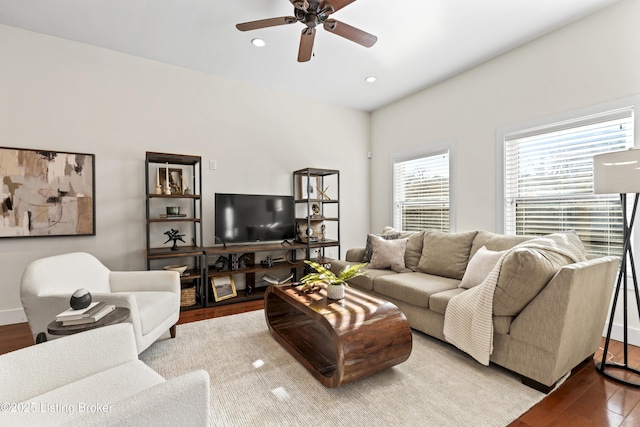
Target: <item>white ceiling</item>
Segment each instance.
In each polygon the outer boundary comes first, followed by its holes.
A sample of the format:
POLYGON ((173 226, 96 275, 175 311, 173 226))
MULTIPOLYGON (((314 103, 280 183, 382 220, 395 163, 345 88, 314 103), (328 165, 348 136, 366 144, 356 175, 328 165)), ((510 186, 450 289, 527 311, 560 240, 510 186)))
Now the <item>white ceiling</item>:
POLYGON ((378 36, 378 44, 368 49, 319 28, 315 37, 314 56, 308 63, 297 63, 297 56, 300 34, 305 25, 299 23, 245 32, 238 31, 234 24, 261 19, 294 15, 290 0, 0 0, 0 23, 201 71, 279 91, 366 111, 372 111, 423 88, 427 87, 619 1, 617 0, 358 0, 335 13, 331 17, 378 36), (255 37, 263 38, 268 44, 261 48, 253 47, 249 41, 255 37), (373 84, 363 81, 370 74, 378 78, 373 84))

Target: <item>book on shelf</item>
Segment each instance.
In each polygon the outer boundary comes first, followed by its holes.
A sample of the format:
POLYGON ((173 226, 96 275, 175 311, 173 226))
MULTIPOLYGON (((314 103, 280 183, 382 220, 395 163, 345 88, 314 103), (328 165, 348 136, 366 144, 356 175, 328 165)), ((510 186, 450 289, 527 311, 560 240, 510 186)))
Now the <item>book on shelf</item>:
POLYGON ((104 304, 100 310, 89 316, 77 319, 65 320, 62 321, 62 326, 80 325, 94 323, 98 321, 114 310, 115 310, 115 306, 112 304, 104 304))
POLYGON ((172 218, 183 218, 187 216, 186 214, 160 214, 159 217, 163 219, 172 218))
POLYGON ((263 280, 269 283, 274 284, 282 284, 291 281, 293 278, 293 272, 289 275, 284 277, 279 278, 269 274, 265 274, 263 277, 263 280))
POLYGON ((84 317, 88 317, 96 312, 106 304, 103 302, 92 302, 87 308, 77 310, 70 308, 56 316, 56 321, 73 320, 79 319, 84 317))

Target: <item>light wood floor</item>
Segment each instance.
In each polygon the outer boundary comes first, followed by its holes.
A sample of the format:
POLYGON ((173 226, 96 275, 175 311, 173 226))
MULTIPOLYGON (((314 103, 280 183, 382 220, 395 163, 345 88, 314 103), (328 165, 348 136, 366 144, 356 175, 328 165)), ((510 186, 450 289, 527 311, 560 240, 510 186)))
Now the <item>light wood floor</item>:
MULTIPOLYGON (((596 372, 593 362, 589 361, 579 365, 561 387, 511 424, 511 427, 574 426, 586 427, 619 426, 629 427, 640 426, 640 389, 621 385, 605 378, 596 372)), ((264 307, 262 300, 182 312, 179 323, 185 323, 261 309, 264 307)), ((29 346, 34 344, 27 323, 0 326, 0 354, 29 346)), ((640 369, 640 348, 632 346, 629 355, 629 365, 640 369)), ((609 350, 615 361, 621 361, 622 344, 614 341, 609 350)), ((599 361, 601 357, 601 351, 594 358, 599 361)))

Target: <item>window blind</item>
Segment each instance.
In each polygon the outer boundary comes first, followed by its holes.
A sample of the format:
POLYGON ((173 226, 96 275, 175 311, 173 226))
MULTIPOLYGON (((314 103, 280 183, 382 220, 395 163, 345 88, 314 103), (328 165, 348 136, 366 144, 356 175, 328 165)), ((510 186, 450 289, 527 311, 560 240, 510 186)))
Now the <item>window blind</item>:
POLYGON ((633 107, 595 115, 506 135, 505 140, 505 233, 520 235, 542 235, 560 231, 575 230, 591 254, 621 254, 623 226, 619 195, 593 195, 593 156, 601 153, 626 149, 633 146, 633 107))
POLYGON ((395 161, 393 167, 393 225, 396 229, 408 231, 416 231, 430 229, 449 231, 449 150, 415 158, 395 161))

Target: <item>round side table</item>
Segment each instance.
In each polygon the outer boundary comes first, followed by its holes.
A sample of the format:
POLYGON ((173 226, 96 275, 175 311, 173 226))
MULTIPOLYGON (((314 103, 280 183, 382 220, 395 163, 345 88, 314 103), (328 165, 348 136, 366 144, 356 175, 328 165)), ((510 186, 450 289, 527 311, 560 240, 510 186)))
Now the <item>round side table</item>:
MULTIPOLYGON (((94 329, 105 326, 117 324, 126 321, 130 315, 130 310, 127 308, 121 307, 117 307, 112 311, 101 319, 93 323, 75 325, 63 326, 61 322, 55 320, 49 323, 47 329, 48 333, 52 335, 69 335, 94 329)), ((46 335, 43 333, 39 333, 37 343, 46 341, 46 335)))

